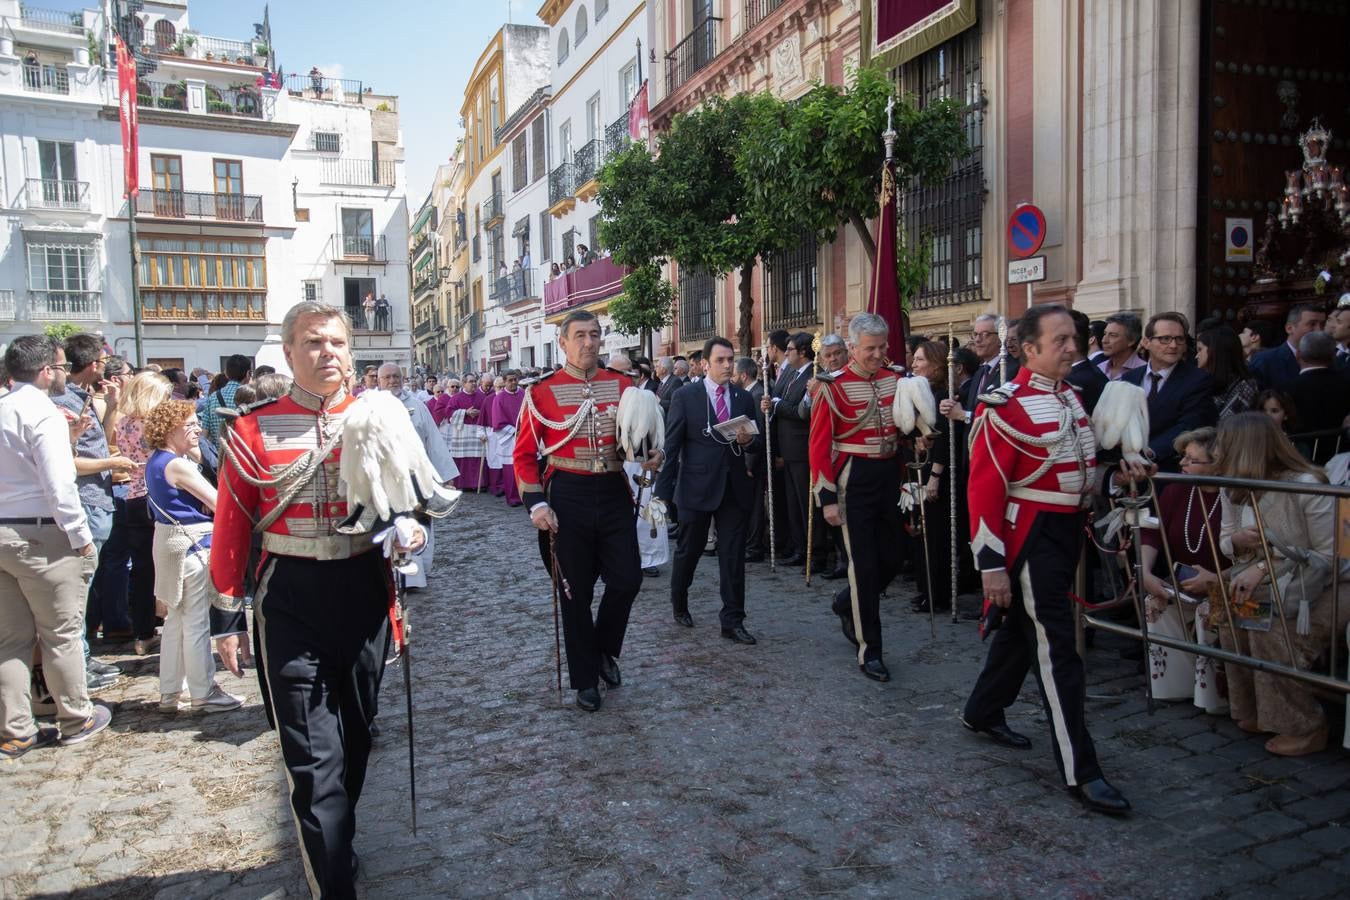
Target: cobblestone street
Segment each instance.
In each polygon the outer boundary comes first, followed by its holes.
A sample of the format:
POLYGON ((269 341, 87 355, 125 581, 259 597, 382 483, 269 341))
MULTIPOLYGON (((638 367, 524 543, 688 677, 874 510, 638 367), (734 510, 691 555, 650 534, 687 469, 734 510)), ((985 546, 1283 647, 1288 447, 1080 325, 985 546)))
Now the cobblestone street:
MULTIPOLYGON (((1061 788, 1033 680, 1009 720, 1035 742, 1031 752, 1007 751, 963 731, 956 717, 984 656, 974 622, 939 621, 934 641, 925 618, 907 610, 912 582, 898 581, 882 608, 891 684, 863 679, 827 605, 836 582, 801 583, 801 574, 750 565, 747 625, 761 643, 745 648, 718 637, 714 559, 702 562, 692 601, 693 632, 670 622, 667 564, 637 600, 622 660, 624 683, 593 716, 558 703, 549 590, 526 515, 471 494, 453 521, 439 525, 433 586, 413 601, 419 835, 410 832, 402 673, 393 665, 385 678, 379 739, 361 806, 356 844, 369 897, 556 896, 1238 896, 1322 897, 1342 893, 1350 875, 1350 758, 1340 749, 1296 760, 1275 758, 1228 720, 1176 703, 1147 714, 1136 664, 1118 658, 1123 641, 1103 635, 1089 657, 1089 721, 1106 774, 1130 798, 1137 812, 1122 822, 1087 813, 1061 788), (463 581, 456 568, 471 553, 479 582, 463 581)), ((254 898, 306 896, 275 738, 268 732, 252 672, 242 683, 222 671, 221 684, 250 698, 244 711, 207 718, 157 713, 157 659, 111 655, 131 676, 99 697, 115 706, 114 726, 101 739, 76 748, 39 750, 0 770, 9 821, 0 862, 0 895, 254 898)))

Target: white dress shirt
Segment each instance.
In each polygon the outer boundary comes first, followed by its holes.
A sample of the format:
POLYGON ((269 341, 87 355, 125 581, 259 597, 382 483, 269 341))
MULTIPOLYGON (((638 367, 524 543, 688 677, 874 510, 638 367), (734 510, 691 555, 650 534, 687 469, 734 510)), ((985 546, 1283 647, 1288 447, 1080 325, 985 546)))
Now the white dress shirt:
POLYGON ((92 537, 76 486, 76 476, 69 430, 65 416, 43 391, 28 383, 17 383, 14 390, 0 399, 0 518, 52 517, 67 535, 73 550, 92 544, 92 537))

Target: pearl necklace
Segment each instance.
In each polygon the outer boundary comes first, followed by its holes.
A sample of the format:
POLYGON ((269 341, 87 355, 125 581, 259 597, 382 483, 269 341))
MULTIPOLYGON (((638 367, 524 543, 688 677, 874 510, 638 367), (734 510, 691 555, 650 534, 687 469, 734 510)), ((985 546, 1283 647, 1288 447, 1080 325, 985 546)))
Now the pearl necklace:
POLYGON ((1190 531, 1190 519, 1194 501, 1199 491, 1198 487, 1192 487, 1188 499, 1185 518, 1183 524, 1183 535, 1184 543, 1188 552, 1194 555, 1199 553, 1208 525, 1209 519, 1217 505, 1217 500, 1215 505, 1206 510, 1202 497, 1200 503, 1204 517, 1197 537, 1195 546, 1191 546, 1190 531))

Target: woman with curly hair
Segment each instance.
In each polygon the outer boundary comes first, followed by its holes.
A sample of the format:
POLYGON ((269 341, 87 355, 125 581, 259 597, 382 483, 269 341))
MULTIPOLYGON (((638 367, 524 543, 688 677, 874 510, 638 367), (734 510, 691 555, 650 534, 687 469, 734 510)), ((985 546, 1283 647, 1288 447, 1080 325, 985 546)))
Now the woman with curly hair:
POLYGON ((166 608, 160 655, 160 711, 175 712, 182 708, 181 697, 185 678, 193 711, 218 712, 239 708, 244 700, 226 692, 216 683, 210 631, 209 551, 217 493, 187 456, 198 445, 201 431, 193 403, 171 399, 156 405, 144 422, 144 443, 154 451, 147 462, 145 476, 151 513, 154 517, 155 596, 166 608))
POLYGON ((144 420, 154 408, 171 397, 172 384, 159 373, 145 371, 133 377, 124 389, 118 405, 118 418, 115 428, 116 443, 121 454, 137 463, 128 483, 126 505, 126 535, 132 561, 128 597, 137 655, 147 655, 158 644, 154 595, 154 567, 152 549, 155 522, 149 512, 144 467, 152 451, 143 442, 144 420))

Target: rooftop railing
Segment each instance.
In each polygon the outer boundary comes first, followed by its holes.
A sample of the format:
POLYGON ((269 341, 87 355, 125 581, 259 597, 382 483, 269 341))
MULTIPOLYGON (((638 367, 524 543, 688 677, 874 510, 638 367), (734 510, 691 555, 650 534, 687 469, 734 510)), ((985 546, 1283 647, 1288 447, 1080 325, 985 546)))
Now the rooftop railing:
POLYGON ((251 64, 254 54, 254 45, 250 42, 233 40, 202 35, 197 37, 197 43, 203 57, 209 53, 213 59, 217 59, 225 61, 236 61, 242 58, 251 64))
POLYGON ((61 33, 79 35, 84 33, 82 13, 77 12, 39 8, 21 4, 20 9, 20 20, 22 25, 30 28, 61 33))
POLYGON ((283 83, 285 89, 293 95, 305 98, 343 103, 362 104, 365 88, 362 81, 353 79, 331 78, 320 75, 290 74, 285 76, 283 83))

